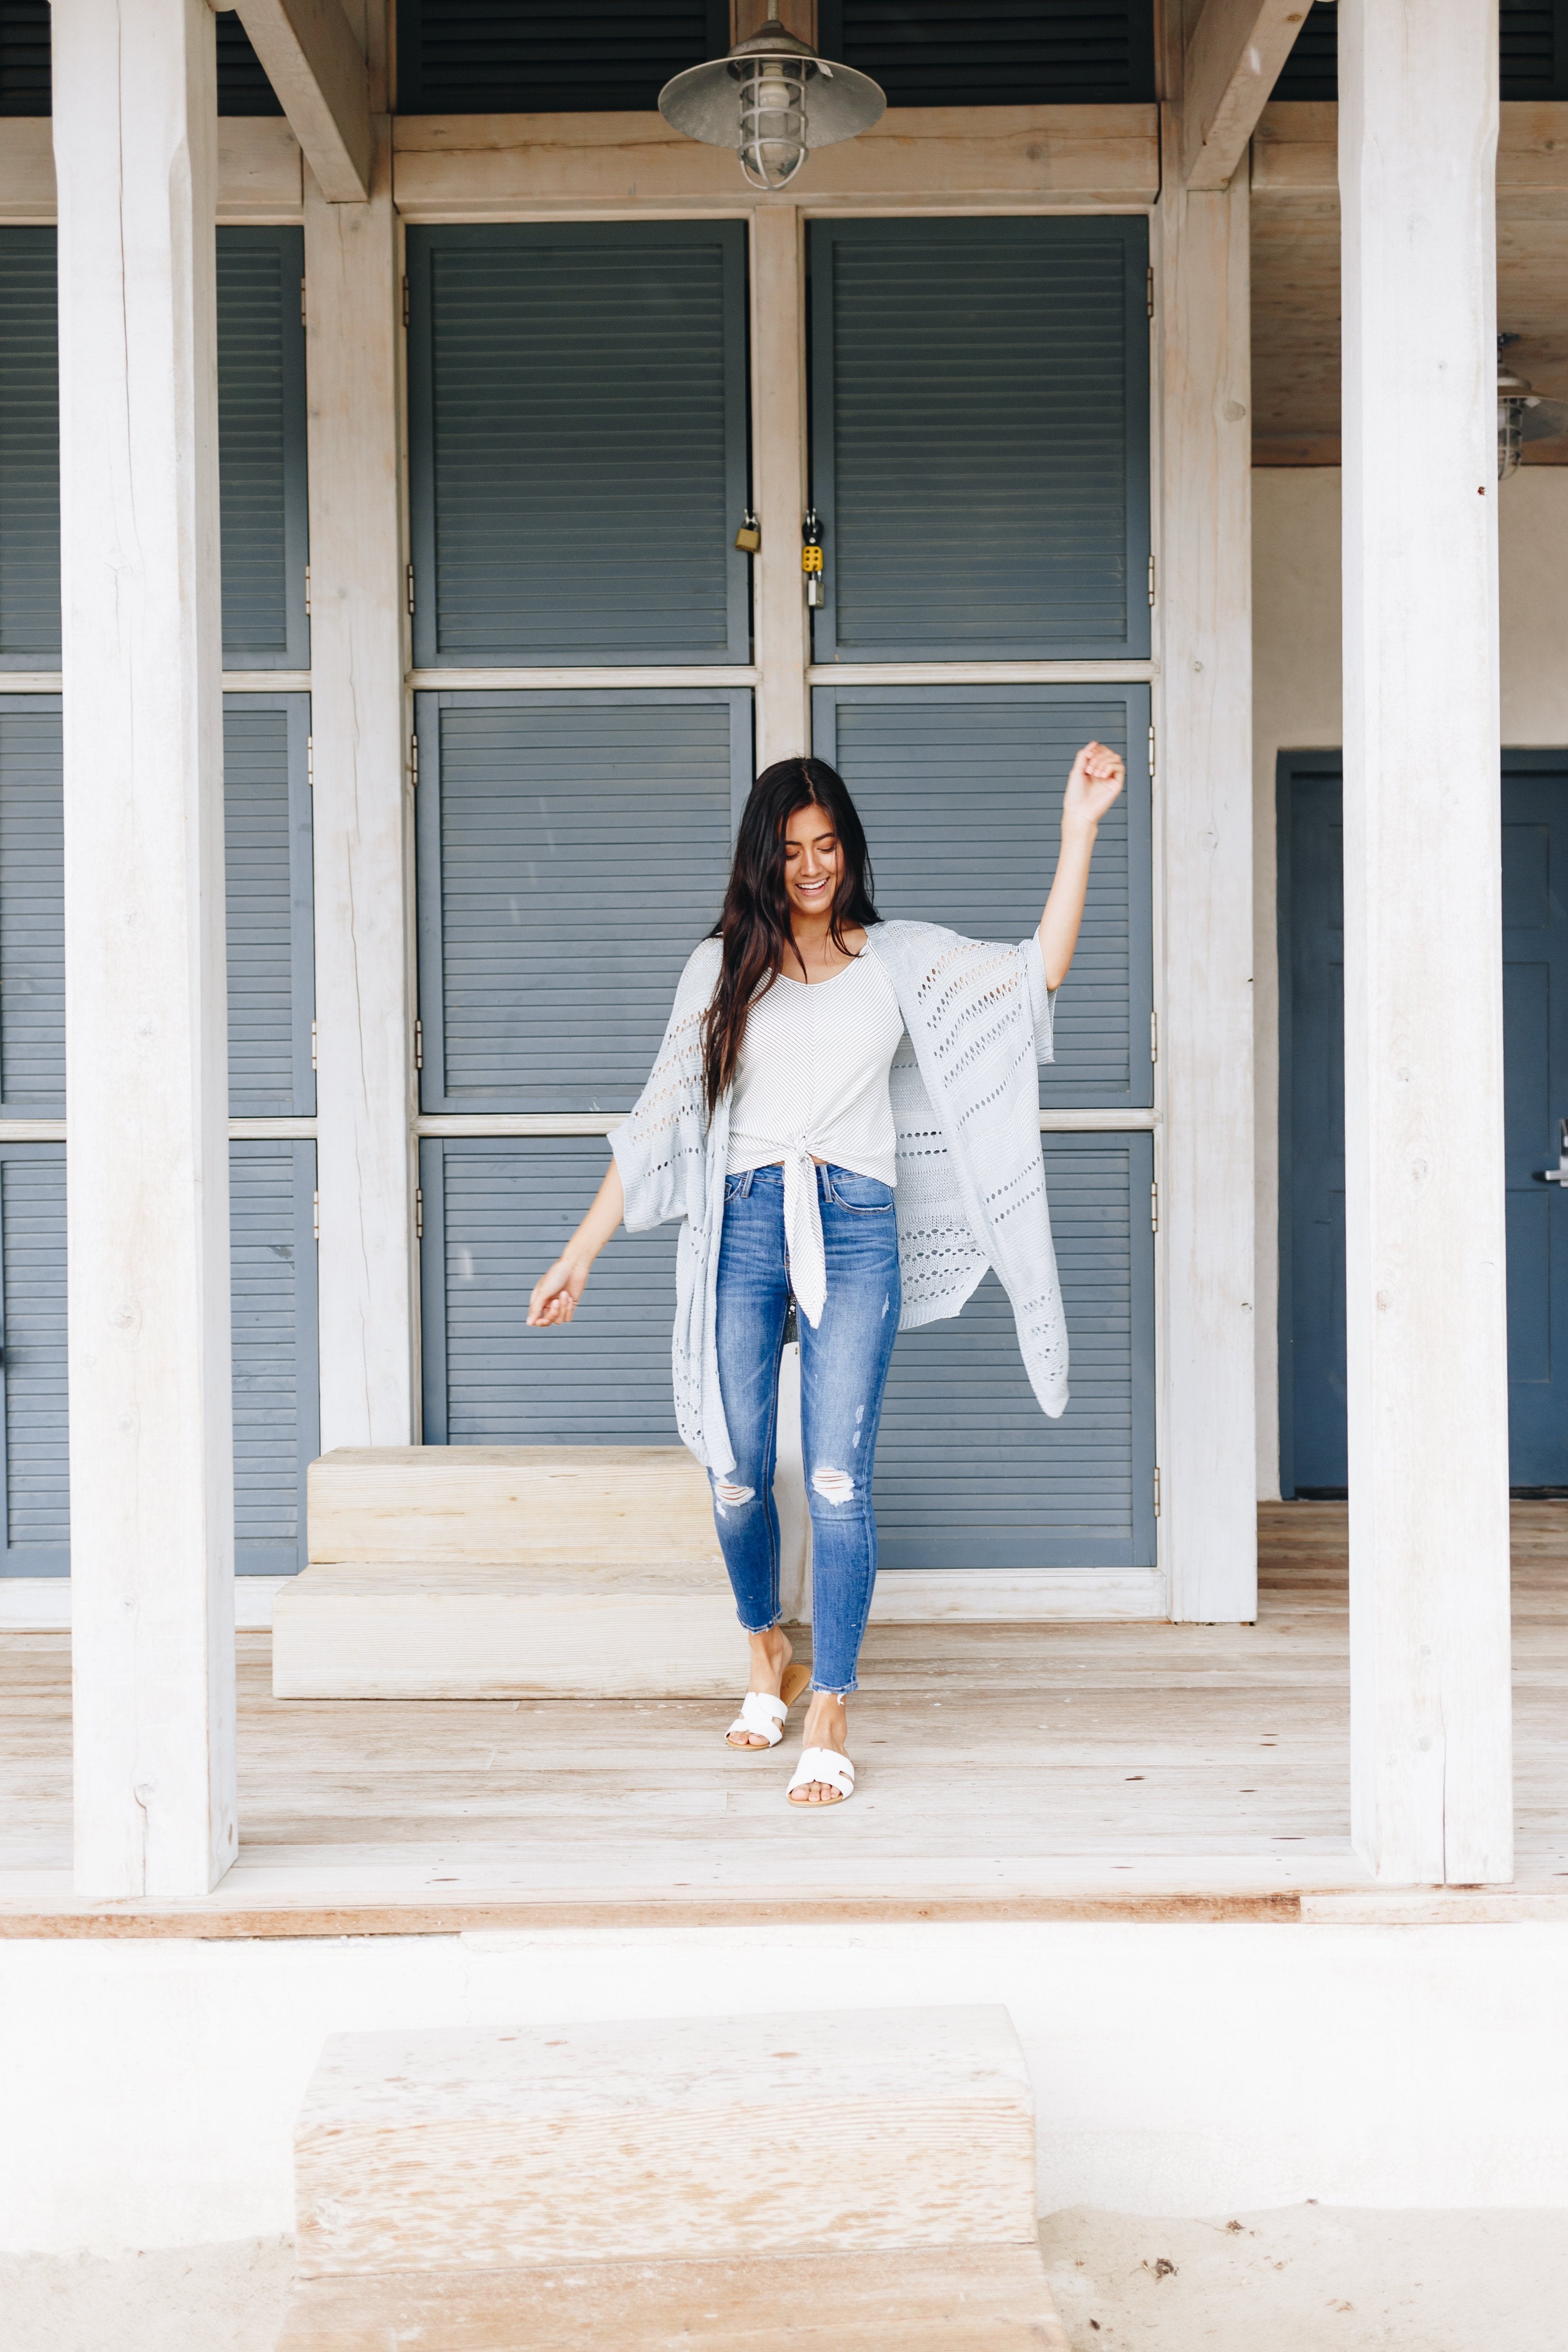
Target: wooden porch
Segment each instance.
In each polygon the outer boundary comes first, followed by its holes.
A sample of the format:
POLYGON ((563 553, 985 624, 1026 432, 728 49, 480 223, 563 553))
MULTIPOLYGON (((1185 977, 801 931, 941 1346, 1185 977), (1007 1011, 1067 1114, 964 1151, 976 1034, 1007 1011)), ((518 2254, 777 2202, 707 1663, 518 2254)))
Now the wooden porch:
POLYGON ((100 1936, 447 1933, 479 1927, 863 1917, 1254 1917, 1382 1920, 1568 1916, 1568 1503, 1513 1506, 1514 1675, 1519 1879, 1511 1890, 1377 1890, 1349 1849, 1346 1511, 1340 1504, 1262 1505, 1260 1615, 1257 1626, 1077 1623, 873 1628, 853 1722, 861 1791, 842 1811, 800 1818, 784 1805, 786 1749, 761 1760, 727 1758, 720 1747, 723 1711, 710 1701, 276 1702, 270 1696, 268 1635, 240 1634, 240 1858, 214 1895, 183 1905, 77 1903, 70 1893, 69 1643, 66 1634, 11 1634, 0 1641, 0 1764, 9 1799, 0 1833, 0 1934, 100 1936))

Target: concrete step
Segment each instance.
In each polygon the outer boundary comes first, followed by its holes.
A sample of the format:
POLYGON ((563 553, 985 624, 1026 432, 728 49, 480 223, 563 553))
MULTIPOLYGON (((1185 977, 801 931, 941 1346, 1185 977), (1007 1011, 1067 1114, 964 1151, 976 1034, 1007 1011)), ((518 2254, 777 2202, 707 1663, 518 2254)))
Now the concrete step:
POLYGON ((705 1472, 683 1446, 337 1448, 310 1465, 307 1490, 310 1563, 377 1565, 385 1562, 472 1566, 581 1562, 599 1567, 711 1566, 722 1572, 705 1472))
POLYGON ((734 1698, 737 1703, 747 1683, 748 1652, 722 1565, 656 1562, 637 1568, 593 1561, 445 1567, 420 1560, 310 1566, 280 1589, 273 1610, 273 1694, 279 1698, 734 1698))
POLYGON ((405 2273, 379 2278, 321 2278, 300 2285, 289 2307, 277 2352, 388 2352, 389 2347, 417 2346, 420 2352, 587 2352, 587 2347, 625 2347, 631 2352, 1069 2352, 1068 2339, 1055 2312, 1037 2246, 948 2249, 844 2256, 799 2255, 712 2263, 582 2263, 531 2270, 405 2273))
POLYGON ((593 2263, 723 2263, 772 2255, 882 2255, 900 2250, 1031 2250, 1037 2245, 1033 2103, 1022 2051, 1005 2009, 950 2007, 886 2011, 342 2035, 327 2042, 296 2128, 296 2195, 300 2278, 384 2276, 409 2272, 544 2270, 593 2263))

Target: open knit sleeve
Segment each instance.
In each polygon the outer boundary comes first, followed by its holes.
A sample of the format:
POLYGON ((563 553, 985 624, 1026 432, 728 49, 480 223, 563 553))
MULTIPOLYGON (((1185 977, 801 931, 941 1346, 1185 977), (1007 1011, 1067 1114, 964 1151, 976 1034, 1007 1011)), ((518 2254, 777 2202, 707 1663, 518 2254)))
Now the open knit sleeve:
POLYGON ((700 1225, 705 1213, 707 1125, 702 1077, 701 1024, 717 979, 721 950, 718 940, 702 941, 685 965, 659 1054, 636 1106, 610 1138, 626 1196, 625 1225, 629 1232, 643 1232, 669 1220, 690 1217, 700 1225))
POLYGON ((1020 952, 1025 965, 1036 1035, 1037 1061, 1043 1065, 1054 1062, 1054 1012, 1058 992, 1048 989, 1038 935, 1036 931, 1020 943, 1020 952))

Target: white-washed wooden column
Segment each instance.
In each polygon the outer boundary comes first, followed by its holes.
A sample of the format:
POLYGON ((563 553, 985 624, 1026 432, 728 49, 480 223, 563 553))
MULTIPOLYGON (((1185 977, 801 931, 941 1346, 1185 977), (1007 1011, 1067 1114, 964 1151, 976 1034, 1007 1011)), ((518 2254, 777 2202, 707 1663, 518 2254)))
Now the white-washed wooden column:
POLYGON ((1159 1435, 1162 1548, 1174 1618, 1199 1621, 1251 1620, 1256 1614, 1253 1104, 1250 381, 1247 193, 1244 172, 1224 191, 1186 191, 1170 163, 1181 130, 1170 106, 1164 108, 1167 174, 1155 222, 1161 496, 1158 564, 1155 821, 1163 892, 1160 923, 1163 1403, 1159 1435))
POLYGON ((205 0, 59 0, 53 13, 53 136, 58 190, 68 1198, 68 1207, 76 1870, 79 1891, 98 1896, 193 1897, 215 1886, 236 1854, 233 1528, 214 220, 216 189, 215 25, 205 0))
MULTIPOLYGON (((760 205, 753 213, 751 258, 753 501, 763 531, 761 555, 753 562, 755 656, 760 677, 755 700, 756 770, 811 750, 807 678, 808 620, 800 556, 800 527, 807 505, 803 228, 797 208, 760 205)), ((810 1617, 811 1530, 804 1472, 799 1349, 791 1344, 781 1365, 778 1409, 778 1465, 773 1486, 781 1529, 781 1600, 787 1620, 810 1617)))
POLYGON ((752 323, 753 502, 763 528, 762 553, 755 561, 755 650, 760 674, 756 712, 757 770, 810 749, 806 678, 807 627, 801 560, 801 523, 806 509, 804 281, 801 221, 795 206, 762 205, 752 213, 752 323))
POLYGON ((387 124, 380 122, 374 193, 367 204, 327 202, 307 171, 305 215, 315 846, 321 1412, 322 1446, 409 1444, 416 1435, 415 1179, 410 1122, 414 1101, 409 792, 403 688, 405 597, 399 499, 397 362, 400 302, 387 124))
POLYGON ((1342 247, 1347 1319, 1352 1597, 1352 1826, 1357 1848, 1381 1877, 1398 1883, 1500 1882, 1512 1874, 1496 497, 1494 156, 1499 117, 1496 0, 1345 0, 1339 11, 1342 247))

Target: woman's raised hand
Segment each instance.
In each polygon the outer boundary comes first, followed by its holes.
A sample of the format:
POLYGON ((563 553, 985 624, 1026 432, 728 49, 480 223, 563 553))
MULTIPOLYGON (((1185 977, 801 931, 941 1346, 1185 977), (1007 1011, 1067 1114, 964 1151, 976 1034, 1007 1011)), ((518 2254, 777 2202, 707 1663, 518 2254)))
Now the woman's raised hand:
POLYGON ((1069 829, 1096 827, 1122 789, 1125 779, 1125 765, 1121 754, 1095 740, 1082 746, 1073 763, 1064 795, 1062 824, 1064 835, 1069 829))
POLYGON ((564 1255, 550 1267, 533 1286, 527 1320, 528 1328, 544 1328, 570 1323, 585 1287, 589 1266, 564 1255))

